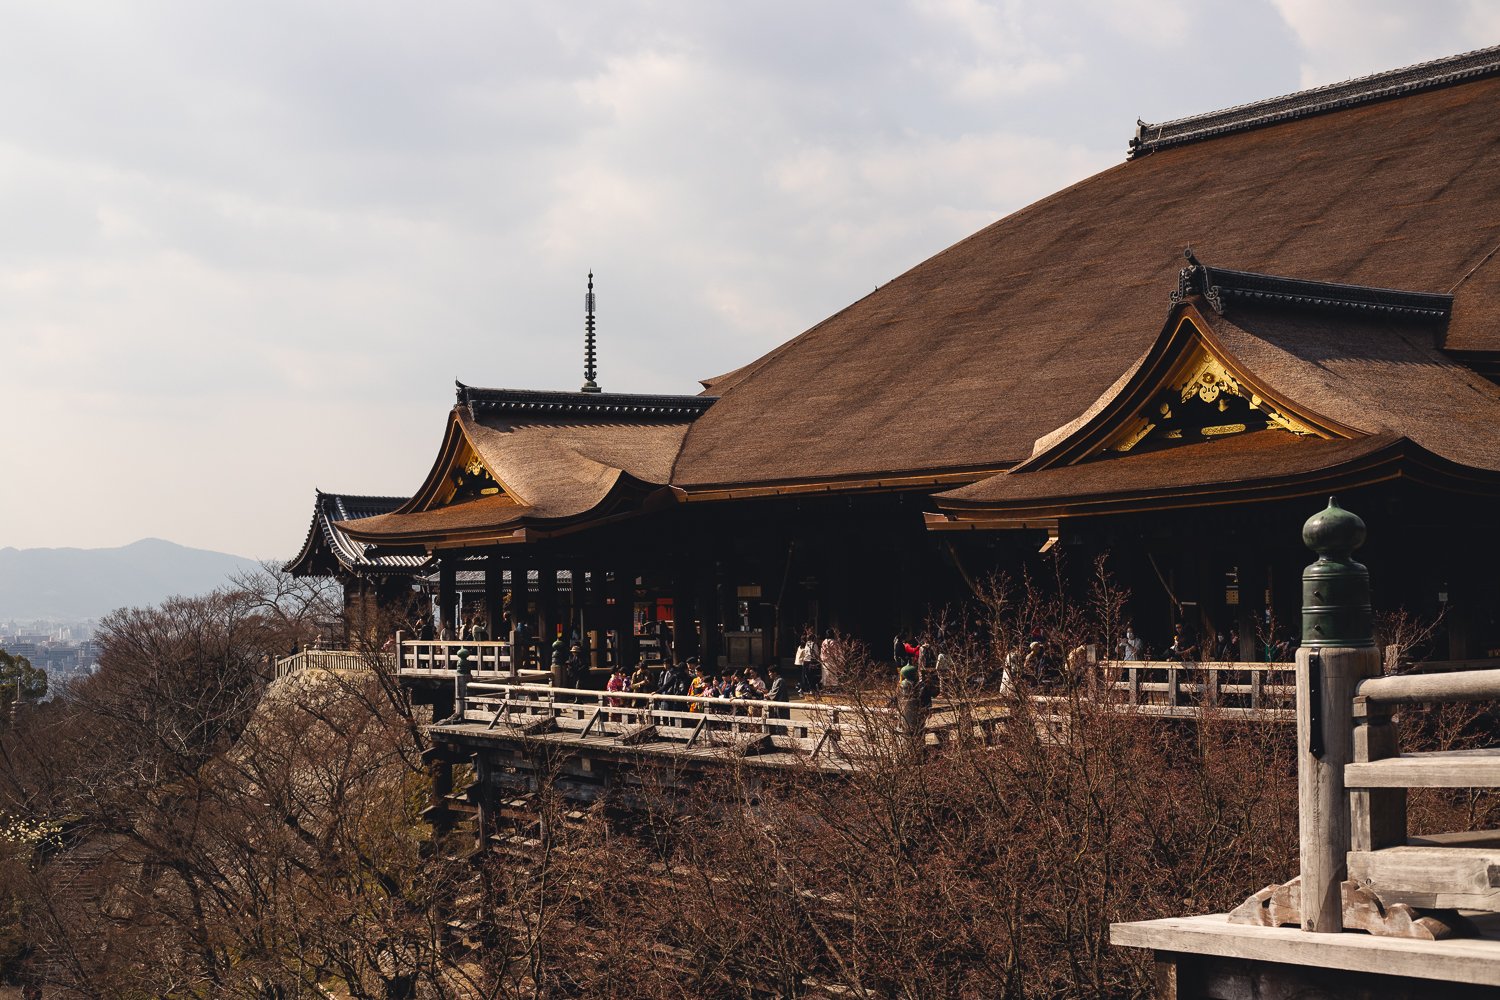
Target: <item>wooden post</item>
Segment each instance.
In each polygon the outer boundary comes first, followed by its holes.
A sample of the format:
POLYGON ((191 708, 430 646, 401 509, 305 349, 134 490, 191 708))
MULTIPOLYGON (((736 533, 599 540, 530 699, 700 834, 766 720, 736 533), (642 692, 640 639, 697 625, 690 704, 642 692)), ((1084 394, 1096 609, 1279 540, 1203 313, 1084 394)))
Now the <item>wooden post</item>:
POLYGON ((537 594, 538 616, 536 633, 544 662, 550 655, 553 643, 558 636, 559 616, 557 582, 557 567, 550 559, 539 562, 537 594))
POLYGON ((1360 680, 1380 675, 1380 658, 1374 646, 1355 648, 1330 647, 1298 649, 1296 670, 1302 930, 1337 934, 1343 930, 1341 886, 1347 875, 1346 856, 1351 848, 1350 805, 1344 786, 1344 767, 1354 759, 1353 709, 1354 689, 1360 680), (1321 756, 1313 753, 1321 743, 1321 756))
POLYGON ((616 569, 614 593, 617 603, 615 619, 616 623, 619 661, 627 672, 631 671, 640 660, 639 645, 634 631, 635 579, 631 572, 616 569))
POLYGON ((484 618, 488 635, 491 640, 502 640, 501 624, 503 616, 503 569, 501 557, 492 553, 486 557, 484 564, 484 618))
POLYGON ((1130 666, 1128 672, 1129 686, 1128 701, 1130 705, 1135 705, 1139 704, 1140 685, 1139 668, 1135 666, 1130 666))
POLYGON ((1180 699, 1180 679, 1182 671, 1181 665, 1173 662, 1167 669, 1167 705, 1172 706, 1178 706, 1180 699))
POLYGON ((1264 680, 1265 674, 1264 670, 1252 668, 1250 672, 1251 684, 1251 709, 1261 709, 1263 705, 1264 680))
POLYGON ((1219 703, 1219 671, 1205 665, 1199 668, 1203 676, 1203 703, 1209 707, 1217 707, 1219 703))
MULTIPOLYGON (((1407 844, 1406 788, 1376 788, 1350 791, 1351 851, 1370 851, 1407 844)), ((1369 702, 1359 697, 1353 706, 1354 726, 1353 758, 1355 762, 1368 762, 1399 756, 1398 733, 1389 705, 1369 702)))
POLYGON ((492 777, 493 767, 485 753, 481 752, 474 755, 475 782, 477 811, 476 824, 476 851, 483 851, 489 849, 489 838, 494 831, 495 807, 493 781, 492 777))
POLYGON ((445 624, 451 629, 455 627, 455 619, 457 611, 457 597, 455 565, 451 559, 442 559, 439 569, 439 610, 440 614, 439 635, 441 635, 441 627, 445 624))

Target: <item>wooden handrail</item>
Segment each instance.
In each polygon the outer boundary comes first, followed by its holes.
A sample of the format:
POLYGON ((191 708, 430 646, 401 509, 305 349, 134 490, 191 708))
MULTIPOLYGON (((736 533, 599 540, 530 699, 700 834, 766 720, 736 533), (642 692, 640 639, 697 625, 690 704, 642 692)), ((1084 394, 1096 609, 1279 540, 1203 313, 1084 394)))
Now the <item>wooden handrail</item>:
MULTIPOLYGON (((828 704, 817 702, 797 702, 754 699, 715 698, 702 695, 670 695, 648 692, 602 691, 595 689, 564 688, 547 685, 521 685, 472 682, 466 688, 471 694, 489 692, 512 694, 517 693, 540 695, 535 701, 553 701, 557 695, 603 702, 608 699, 628 699, 636 703, 619 706, 605 706, 626 709, 648 708, 657 702, 670 702, 722 706, 734 708, 758 707, 776 709, 798 708, 802 710, 837 712, 854 707, 847 704, 828 704)), ((868 711, 873 714, 893 714, 895 710, 880 706, 869 706, 868 711)))
POLYGON ((1212 671, 1237 671, 1282 673, 1295 674, 1295 664, 1291 662, 1230 661, 1130 660, 1111 660, 1100 660, 1096 666, 1101 669, 1122 670, 1133 668, 1140 669, 1169 669, 1173 668, 1212 671))
POLYGON ((1355 690, 1355 695, 1381 704, 1410 704, 1428 702, 1450 702, 1500 700, 1500 670, 1474 670, 1445 673, 1396 675, 1368 679, 1359 683, 1355 690))

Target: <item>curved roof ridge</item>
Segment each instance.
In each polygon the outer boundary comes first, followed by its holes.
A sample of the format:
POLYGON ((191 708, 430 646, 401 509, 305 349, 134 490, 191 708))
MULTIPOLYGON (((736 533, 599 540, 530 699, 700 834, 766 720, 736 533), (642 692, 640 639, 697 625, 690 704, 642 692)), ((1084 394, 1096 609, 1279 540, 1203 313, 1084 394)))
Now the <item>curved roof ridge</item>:
POLYGON ((1147 123, 1138 119, 1135 137, 1130 142, 1130 158, 1170 147, 1210 139, 1226 134, 1344 109, 1494 75, 1500 72, 1500 46, 1492 46, 1360 77, 1160 123, 1147 123))

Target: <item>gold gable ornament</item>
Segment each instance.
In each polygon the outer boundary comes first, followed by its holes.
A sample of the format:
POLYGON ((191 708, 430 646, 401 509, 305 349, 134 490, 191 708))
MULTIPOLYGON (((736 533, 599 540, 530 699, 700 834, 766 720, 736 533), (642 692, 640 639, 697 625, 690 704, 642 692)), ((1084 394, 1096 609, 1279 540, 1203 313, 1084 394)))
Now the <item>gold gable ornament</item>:
POLYGON ((1175 366, 1176 376, 1168 379, 1147 410, 1150 416, 1142 414, 1128 421, 1104 443, 1099 452, 1128 453, 1144 442, 1206 440, 1272 427, 1300 436, 1324 436, 1315 428, 1270 406, 1260 395, 1247 389, 1214 353, 1201 345, 1175 366))

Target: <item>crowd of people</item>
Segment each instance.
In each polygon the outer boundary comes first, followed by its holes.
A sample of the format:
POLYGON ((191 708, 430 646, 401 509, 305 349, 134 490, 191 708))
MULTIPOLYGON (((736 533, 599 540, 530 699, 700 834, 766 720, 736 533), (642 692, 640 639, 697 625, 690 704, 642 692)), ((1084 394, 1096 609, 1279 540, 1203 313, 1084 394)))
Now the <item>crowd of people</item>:
MULTIPOLYGON (((688 711, 705 711, 709 699, 748 702, 784 702, 790 700, 792 691, 780 668, 773 664, 762 670, 755 667, 731 668, 721 674, 705 668, 698 657, 690 657, 683 664, 670 660, 657 672, 641 662, 628 676, 623 666, 616 666, 606 684, 606 691, 655 694, 706 699, 688 703, 688 711)), ((625 705, 626 699, 609 699, 611 706, 625 705)), ((746 710, 744 714, 759 715, 759 705, 746 710)), ((779 710, 772 709, 771 715, 780 715, 779 710)))

